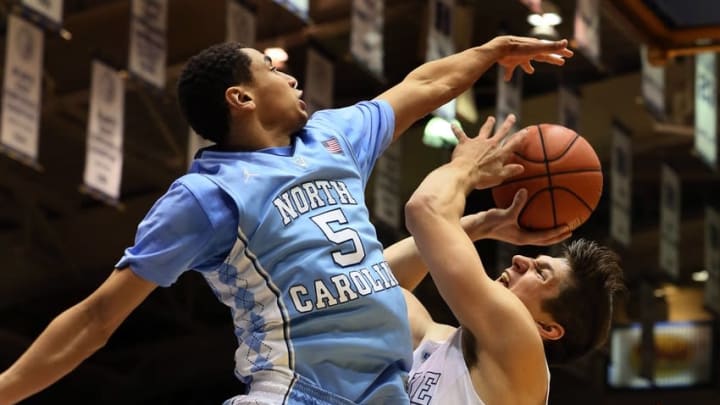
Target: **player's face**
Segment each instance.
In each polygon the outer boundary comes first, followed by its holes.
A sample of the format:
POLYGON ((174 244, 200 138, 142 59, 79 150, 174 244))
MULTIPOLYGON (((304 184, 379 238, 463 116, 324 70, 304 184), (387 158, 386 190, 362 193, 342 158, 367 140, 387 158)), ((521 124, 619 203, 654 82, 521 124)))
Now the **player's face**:
POLYGON ((307 122, 308 116, 305 103, 301 99, 302 91, 297 88, 298 82, 294 77, 278 70, 273 66, 271 59, 255 49, 249 48, 241 49, 248 54, 252 60, 251 69, 253 76, 253 81, 251 85, 253 89, 253 99, 256 105, 256 113, 262 125, 266 128, 275 128, 292 133, 298 130, 307 122))
POLYGON ((517 255, 512 258, 512 265, 503 272, 497 281, 504 285, 522 301, 536 320, 547 320, 549 315, 542 310, 542 301, 558 296, 563 285, 570 280, 572 270, 565 259, 542 255, 535 258, 517 255))

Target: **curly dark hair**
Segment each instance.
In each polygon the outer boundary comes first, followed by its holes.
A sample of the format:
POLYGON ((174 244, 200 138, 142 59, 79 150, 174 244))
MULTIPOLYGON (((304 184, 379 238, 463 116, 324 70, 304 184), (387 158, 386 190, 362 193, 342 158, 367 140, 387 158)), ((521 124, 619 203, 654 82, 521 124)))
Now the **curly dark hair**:
POLYGON ((623 272, 618 257, 613 251, 594 242, 583 239, 578 239, 563 247, 562 257, 567 260, 572 270, 570 281, 562 287, 559 296, 543 301, 542 306, 565 330, 564 336, 558 340, 546 340, 544 344, 547 359, 550 364, 566 363, 580 358, 601 347, 607 340, 611 326, 613 299, 617 294, 625 291, 623 272))
POLYGON ((250 68, 251 60, 249 56, 240 49, 244 47, 241 43, 223 43, 210 46, 189 59, 180 76, 177 87, 179 104, 183 114, 193 130, 201 136, 218 144, 223 144, 229 132, 229 111, 225 99, 225 92, 228 87, 252 82, 253 78, 250 68))

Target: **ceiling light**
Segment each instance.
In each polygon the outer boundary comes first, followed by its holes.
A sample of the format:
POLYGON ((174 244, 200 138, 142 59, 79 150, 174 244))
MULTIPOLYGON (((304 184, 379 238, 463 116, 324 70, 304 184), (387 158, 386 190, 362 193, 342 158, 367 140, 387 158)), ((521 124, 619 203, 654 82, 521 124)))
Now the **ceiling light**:
POLYGON ((534 26, 555 26, 559 25, 562 21, 561 16, 555 13, 549 12, 551 13, 535 14, 530 14, 527 18, 528 23, 534 26))
POLYGON ((265 55, 271 58, 272 62, 277 63, 282 63, 287 62, 288 58, 288 54, 283 48, 279 47, 272 47, 264 49, 264 53, 265 55))
POLYGON ((541 26, 549 27, 553 27, 558 25, 562 22, 562 18, 559 11, 558 7, 549 1, 546 0, 541 3, 542 11, 541 13, 533 13, 528 15, 527 19, 528 23, 536 27, 541 26))
POLYGON ((692 273, 692 280, 696 282, 705 282, 709 279, 709 274, 707 270, 703 270, 696 272, 692 273))

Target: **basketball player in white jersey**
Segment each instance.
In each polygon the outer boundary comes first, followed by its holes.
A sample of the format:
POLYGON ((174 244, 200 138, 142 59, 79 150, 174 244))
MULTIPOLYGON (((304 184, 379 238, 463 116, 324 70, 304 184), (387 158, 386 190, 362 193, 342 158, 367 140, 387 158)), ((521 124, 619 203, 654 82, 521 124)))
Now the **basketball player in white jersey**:
POLYGON ((578 240, 569 245, 562 257, 541 256, 534 258, 515 256, 510 265, 495 282, 487 276, 472 240, 491 238, 518 244, 548 245, 562 241, 571 235, 567 228, 533 232, 524 231, 517 224, 518 215, 528 196, 521 189, 510 208, 491 210, 462 218, 466 196, 472 189, 491 187, 522 171, 522 166, 503 164, 524 134, 515 134, 504 146, 497 143, 507 132, 515 118, 511 116, 494 137, 488 138, 495 120, 489 119, 475 139, 469 139, 458 128, 454 129, 459 140, 451 162, 435 170, 423 181, 406 206, 406 223, 417 244, 410 238, 386 249, 385 255, 402 287, 413 289, 426 274, 425 262, 439 291, 460 323, 459 329, 434 322, 427 311, 413 295, 405 291, 415 352, 409 383, 410 404, 543 404, 547 402, 550 377, 547 362, 563 362, 582 356, 605 342, 610 325, 612 295, 622 288, 622 272, 613 253, 592 242, 578 240))

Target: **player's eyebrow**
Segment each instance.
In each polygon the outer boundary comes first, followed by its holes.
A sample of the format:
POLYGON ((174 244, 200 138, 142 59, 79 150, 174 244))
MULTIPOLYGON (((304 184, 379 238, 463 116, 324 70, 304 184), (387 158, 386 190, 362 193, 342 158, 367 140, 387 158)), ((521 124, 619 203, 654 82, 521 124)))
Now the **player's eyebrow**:
POLYGON ((536 259, 536 263, 539 269, 544 270, 548 270, 552 273, 554 274, 555 270, 552 266, 550 262, 545 260, 541 258, 543 256, 538 256, 536 259))
POLYGON ((264 55, 264 62, 269 65, 272 66, 273 63, 271 57, 267 56, 269 55, 264 55))

